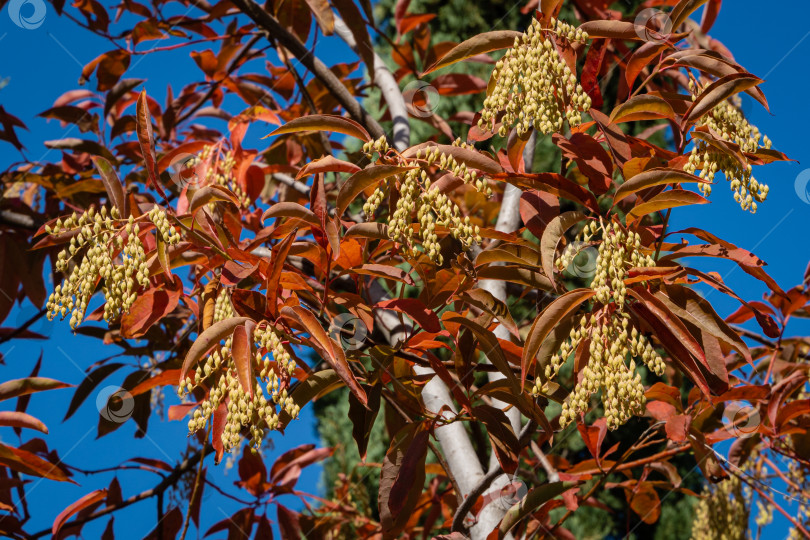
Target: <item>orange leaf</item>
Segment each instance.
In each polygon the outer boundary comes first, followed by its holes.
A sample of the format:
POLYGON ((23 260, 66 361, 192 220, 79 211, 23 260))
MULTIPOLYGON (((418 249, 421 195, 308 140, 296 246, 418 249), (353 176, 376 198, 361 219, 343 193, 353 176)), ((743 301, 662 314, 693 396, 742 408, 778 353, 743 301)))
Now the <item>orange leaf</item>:
POLYGON ((358 123, 350 119, 334 115, 310 115, 294 119, 270 133, 267 137, 290 133, 295 133, 305 131, 326 131, 348 135, 355 137, 363 141, 369 141, 371 138, 367 131, 358 123))
POLYGON ((53 524, 52 531, 52 535, 56 538, 61 527, 75 514, 81 510, 105 499, 107 495, 107 490, 105 489, 94 491, 84 496, 64 509, 56 518, 53 524))
POLYGON ((501 30, 482 33, 461 43, 456 46, 422 73, 424 75, 466 59, 481 54, 511 47, 514 45, 515 39, 522 35, 520 32, 508 30, 501 30))

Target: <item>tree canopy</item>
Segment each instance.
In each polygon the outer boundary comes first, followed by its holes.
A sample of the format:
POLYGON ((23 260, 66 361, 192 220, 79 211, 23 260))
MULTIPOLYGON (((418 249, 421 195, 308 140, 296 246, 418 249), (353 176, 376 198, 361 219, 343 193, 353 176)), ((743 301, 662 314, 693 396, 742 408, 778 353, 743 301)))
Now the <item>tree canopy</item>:
MULTIPOLYGON (((31 376, 0 382, 0 427, 0 533, 15 538, 79 536, 88 522, 107 520, 104 538, 130 537, 113 519, 118 510, 156 498, 153 538, 217 537, 240 538, 581 538, 587 533, 703 538, 756 538, 777 512, 790 521, 792 538, 810 537, 808 337, 787 334, 789 320, 810 317, 810 267, 801 284, 777 284, 754 253, 714 235, 708 222, 673 231, 671 214, 717 197, 733 197, 744 213, 768 204, 769 186, 757 180, 754 168, 789 159, 744 116, 741 95, 769 110, 759 76, 748 72, 710 33, 722 1, 533 0, 508 19, 515 28, 486 30, 473 15, 467 25, 443 21, 454 5, 398 0, 381 23, 369 0, 253 0, 123 2, 111 9, 94 0, 47 6, 111 47, 82 68, 80 89, 68 89, 40 115, 68 127, 65 137, 47 142, 59 160, 30 160, 17 134, 25 122, 0 106, 0 141, 23 156, 2 173, 4 193, 0 203, 1 343, 42 337, 30 327, 43 317, 103 343, 112 353, 84 369, 84 378, 72 391, 31 362, 31 376), (33 393, 57 402, 70 394, 66 420, 87 400, 98 403, 98 437, 121 437, 110 485, 92 485, 48 439, 46 423, 26 412, 33 393), (267 461, 261 451, 267 440, 300 428, 300 411, 326 404, 341 418, 328 446, 303 445, 267 461), (141 438, 162 408, 187 451, 164 461, 132 454, 119 427, 131 420, 141 438), (200 72, 163 90, 130 75, 137 58, 187 50, 200 72), (68 501, 48 529, 25 500, 30 478, 88 485, 85 496, 68 501), (734 265, 769 290, 761 300, 731 289, 718 272, 693 267, 695 258, 734 265), (326 495, 300 483, 302 469, 340 458, 326 495), (238 465, 238 497, 206 478, 207 470, 228 458, 238 465), (130 470, 161 475, 153 488, 132 494, 119 474, 130 470), (322 40, 342 41, 355 55, 329 64, 319 55, 322 40), (700 291, 707 287, 735 301, 739 309, 724 318, 700 291), (41 310, 29 319, 9 325, 10 314, 27 299, 41 310), (208 495, 240 503, 235 514, 218 516, 208 495), (120 389, 101 386, 119 368, 128 372, 120 389), (680 515, 694 516, 690 527, 673 533, 680 515), (248 129, 266 136, 252 149, 248 129)), ((37 28, 41 0, 32 14, 10 0, 8 13, 20 28, 37 28)))

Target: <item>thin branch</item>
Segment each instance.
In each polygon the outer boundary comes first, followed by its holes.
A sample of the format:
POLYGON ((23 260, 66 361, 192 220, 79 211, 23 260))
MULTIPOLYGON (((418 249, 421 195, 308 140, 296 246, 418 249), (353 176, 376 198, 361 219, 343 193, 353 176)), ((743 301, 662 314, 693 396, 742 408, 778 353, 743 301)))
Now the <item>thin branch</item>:
MULTIPOLYGON (((489 471, 472 490, 459 506, 454 516, 452 524, 451 531, 458 532, 465 531, 464 520, 476 501, 504 471, 499 463, 489 471)), ((519 439, 522 448, 526 441, 536 427, 533 421, 529 421, 521 431, 519 439)))
MULTIPOLYGON (((94 520, 129 506, 136 503, 153 497, 160 496, 170 487, 176 484, 183 475, 194 467, 201 460, 203 453, 201 450, 183 461, 174 468, 172 472, 154 487, 133 496, 125 500, 118 504, 108 506, 100 509, 88 515, 76 519, 70 522, 68 526, 74 526, 83 524, 94 520)), ((30 538, 39 538, 47 535, 51 533, 51 529, 49 528, 30 535, 30 538)))
POLYGON ((33 324, 40 319, 47 313, 48 309, 42 308, 38 313, 34 315, 26 321, 20 326, 8 334, 0 338, 0 345, 16 337, 22 333, 27 329, 33 324))
POLYGON ((207 100, 211 98, 216 90, 240 65, 241 60, 248 54, 251 48, 262 37, 261 33, 252 37, 240 51, 231 63, 225 75, 220 79, 211 83, 209 88, 205 95, 190 109, 184 113, 176 120, 177 126, 190 117, 202 107, 207 100))
POLYGON ((738 325, 731 324, 730 327, 739 334, 743 337, 746 337, 763 345, 773 348, 777 347, 777 344, 774 342, 765 338, 754 332, 746 329, 738 325))
MULTIPOLYGON (((181 537, 180 535, 180 540, 184 540, 186 536, 189 527, 191 514, 192 510, 192 506, 196 497, 197 493, 200 488, 200 481, 203 468, 205 453, 207 447, 206 443, 201 450, 201 456, 197 470, 194 484, 184 522, 181 537)), ((213 426, 213 419, 211 419, 204 440, 207 442, 210 436, 213 426)))
POLYGON ((295 36, 279 23, 276 19, 253 0, 233 0, 233 4, 250 18, 297 58, 304 66, 316 76, 344 109, 348 112, 350 116, 366 128, 373 138, 382 138, 386 134, 377 121, 369 115, 356 99, 352 95, 340 79, 295 36))

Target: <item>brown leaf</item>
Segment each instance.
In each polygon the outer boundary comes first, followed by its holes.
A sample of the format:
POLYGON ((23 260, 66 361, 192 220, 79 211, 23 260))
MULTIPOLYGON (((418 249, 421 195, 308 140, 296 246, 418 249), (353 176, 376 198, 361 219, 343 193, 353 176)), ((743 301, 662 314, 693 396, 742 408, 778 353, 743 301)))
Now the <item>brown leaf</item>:
POLYGON ((429 433, 420 422, 416 424, 408 424, 394 436, 383 461, 380 480, 379 503, 380 521, 387 537, 396 537, 398 532, 403 529, 415 507, 419 495, 422 491, 425 478, 425 462, 429 433))
POLYGON ((242 325, 249 320, 247 317, 232 317, 213 324, 194 340, 184 360, 180 375, 179 385, 184 384, 184 379, 190 368, 196 365, 203 356, 215 346, 219 345, 220 341, 231 335, 233 331, 237 326, 242 325))
POLYGON ((333 34, 335 22, 333 13, 329 4, 328 0, 305 0, 316 20, 324 35, 329 36, 333 34))
POLYGON ((682 123, 682 128, 686 127, 701 117, 709 112, 720 103, 732 96, 740 92, 751 88, 763 82, 760 78, 748 73, 735 73, 723 77, 715 81, 704 89, 689 108, 684 116, 682 123))
POLYGON ((543 272, 551 281, 556 287, 556 283, 553 278, 554 274, 554 261, 558 243, 568 229, 585 218, 585 214, 579 211, 570 211, 559 215, 553 219, 544 230, 540 245, 541 247, 541 256, 543 272))
POLYGON ((255 353, 255 348, 252 335, 255 324, 252 320, 248 320, 244 325, 237 326, 233 331, 232 338, 232 354, 237 373, 238 379, 243 391, 253 398, 255 382, 252 366, 255 353))
POLYGON ((520 32, 508 30, 502 30, 482 33, 460 43, 439 59, 421 74, 424 75, 466 59, 481 54, 511 47, 514 45, 515 40, 521 36, 520 32))
POLYGON ((43 433, 48 434, 48 429, 42 421, 26 413, 17 411, 0 411, 0 426, 7 426, 11 427, 35 429, 43 433))
POLYGON ((118 210, 121 216, 127 216, 126 199, 123 186, 112 164, 106 159, 100 156, 93 156, 92 159, 101 177, 101 179, 107 192, 110 203, 114 205, 118 210))
POLYGON ((617 123, 645 120, 668 119, 674 119, 674 113, 672 105, 661 97, 649 94, 642 94, 633 97, 619 104, 612 112, 610 118, 611 123, 617 123))
POLYGON ((524 383, 529 369, 538 353, 543 342, 553 329, 565 316, 579 307, 579 305, 593 297, 595 293, 592 289, 577 289, 568 292, 557 298, 540 313, 534 321, 527 337, 521 361, 521 383, 524 383))
POLYGON ((693 182, 710 183, 696 176, 677 169, 667 168, 654 168, 637 174, 618 187, 614 195, 614 205, 631 195, 638 192, 655 186, 669 184, 679 184, 685 182, 693 182))
POLYGON ((309 162, 300 169, 296 176, 296 180, 305 176, 328 172, 338 172, 355 173, 361 170, 360 167, 352 163, 338 159, 330 155, 327 155, 309 162))
POLYGON ((306 309, 300 306, 286 306, 281 309, 281 315, 299 324, 310 336, 308 342, 323 359, 328 362, 348 388, 363 405, 367 407, 368 399, 363 389, 357 381, 345 357, 344 352, 338 343, 329 337, 317 319, 306 309))
POLYGON ((275 136, 283 134, 310 131, 326 131, 336 133, 340 133, 354 137, 366 142, 372 139, 367 131, 358 123, 350 119, 341 116, 331 115, 323 115, 319 114, 305 116, 293 119, 275 130, 265 137, 275 136))
POLYGON ((136 115, 136 130, 142 156, 144 160, 144 165, 147 172, 148 178, 152 185, 158 192, 161 196, 165 197, 165 193, 162 186, 159 181, 159 174, 157 170, 157 162, 155 152, 155 144, 147 97, 145 89, 143 89, 140 94, 137 102, 136 115))
POLYGON ((654 196, 647 201, 637 205, 627 214, 626 219, 628 224, 638 220, 650 213, 666 209, 696 204, 707 204, 709 201, 700 195, 690 191, 679 189, 673 189, 658 194, 654 196))
POLYGON ((338 195, 336 205, 336 216, 342 216, 346 209, 352 201, 366 189, 378 183, 386 178, 403 173, 416 167, 407 167, 392 165, 372 165, 350 176, 341 186, 338 195))
POLYGON ((31 377, 12 380, 0 384, 0 401, 17 397, 41 391, 64 388, 74 386, 53 379, 41 377, 31 377))
POLYGON ((266 296, 267 300, 266 305, 272 315, 278 315, 278 290, 280 286, 280 281, 283 269, 291 247, 297 235, 297 229, 295 229, 282 240, 273 248, 270 261, 270 272, 267 277, 266 284, 266 296))

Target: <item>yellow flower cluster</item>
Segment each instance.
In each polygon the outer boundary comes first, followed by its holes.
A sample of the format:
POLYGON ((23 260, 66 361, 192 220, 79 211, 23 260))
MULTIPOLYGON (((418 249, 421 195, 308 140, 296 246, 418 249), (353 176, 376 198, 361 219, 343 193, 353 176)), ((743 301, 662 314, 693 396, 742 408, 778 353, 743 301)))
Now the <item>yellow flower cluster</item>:
MULTIPOLYGON (((718 172, 722 172, 730 183, 735 201, 739 203, 742 209, 756 213, 758 203, 764 202, 769 192, 769 186, 756 180, 752 174, 752 166, 744 153, 756 153, 760 147, 771 149, 771 142, 767 136, 762 137, 762 145, 760 145, 760 131, 748 122, 738 107, 726 100, 714 107, 712 111, 701 119, 701 126, 706 126, 717 136, 723 140, 738 145, 742 154, 729 154, 703 140, 696 140, 688 161, 684 167, 684 171, 694 174, 700 169, 698 176, 711 182, 718 172)), ((701 183, 698 188, 707 196, 711 194, 711 184, 701 183)), ((690 80, 690 89, 696 98, 695 85, 690 80)))
POLYGON ((504 112, 498 134, 505 137, 509 128, 514 126, 520 136, 533 128, 544 134, 562 131, 564 119, 572 126, 577 126, 582 122, 581 113, 591 109, 591 99, 577 82, 577 76, 561 58, 552 39, 546 37, 546 33, 556 33, 570 41, 585 42, 588 38, 587 33, 552 18, 549 27, 544 29, 539 21, 534 19, 524 35, 516 38, 513 46, 496 65, 491 78, 496 82, 485 100, 478 126, 482 128, 493 129, 498 119, 499 112, 504 112))
MULTIPOLYGON (((223 401, 227 399, 226 423, 221 439, 225 450, 231 450, 238 447, 243 425, 249 429, 251 436, 249 444, 258 449, 265 434, 265 427, 270 430, 278 428, 280 420, 274 404, 279 405, 292 419, 297 418, 300 409, 288 394, 290 379, 296 366, 274 329, 261 324, 255 328, 252 339, 256 347, 254 365, 262 366, 258 377, 254 382, 253 397, 244 389, 239 381, 231 350, 232 338, 227 338, 222 345, 208 356, 203 365, 196 368, 194 378, 187 377, 184 386, 178 389, 178 395, 183 396, 207 380, 210 389, 206 397, 195 411, 188 425, 191 434, 205 426, 210 417, 223 401), (265 388, 273 403, 268 400, 262 388, 261 382, 265 382, 265 388)), ((215 302, 214 322, 235 316, 228 296, 223 288, 215 302)))
MULTIPOLYGON (((204 179, 200 180, 200 184, 193 187, 198 188, 206 185, 217 184, 226 188, 233 192, 243 207, 248 207, 252 202, 246 193, 239 186, 234 173, 235 161, 234 155, 232 151, 227 151, 221 158, 216 145, 208 145, 203 148, 201 152, 197 155, 188 159, 184 164, 186 169, 193 169, 203 162, 211 160, 211 165, 207 168, 204 179)), ((215 203, 209 203, 209 208, 213 210, 215 203)))
POLYGON ((180 240, 180 234, 170 223, 164 210, 163 210, 156 204, 148 213, 149 218, 155 226, 159 234, 164 242, 170 245, 177 244, 180 240))
POLYGON ((247 194, 242 191, 236 180, 234 173, 235 159, 232 151, 228 151, 220 164, 220 172, 214 175, 216 182, 232 191, 243 206, 247 207, 252 203, 247 194))
POLYGON ((731 476, 716 485, 713 489, 705 488, 704 493, 704 498, 700 500, 695 509, 695 515, 692 525, 691 540, 744 540, 748 529, 749 511, 746 501, 741 480, 736 476, 731 476))
MULTIPOLYGON (((98 282, 103 279, 102 291, 105 297, 104 319, 110 323, 129 310, 137 297, 137 289, 148 284, 149 272, 143 245, 139 237, 141 230, 139 223, 131 216, 124 222, 114 206, 110 212, 104 206, 98 211, 91 207, 79 216, 75 213, 63 221, 58 218, 53 227, 46 226, 46 232, 54 236, 66 233, 73 233, 68 247, 59 253, 55 265, 57 270, 69 276, 56 286, 47 303, 48 317, 51 321, 57 314, 63 318, 70 312, 70 326, 75 329, 84 318, 89 300, 97 288, 98 282)), ((168 244, 176 244, 180 239, 180 235, 169 223, 164 211, 156 205, 148 214, 148 218, 155 224, 157 231, 168 244)))
MULTIPOLYGON (((415 160, 405 160, 404 165, 416 167, 396 177, 396 187, 399 193, 394 212, 388 222, 388 237, 406 246, 406 252, 413 256, 417 253, 414 238, 416 234, 412 225, 412 214, 415 209, 420 226, 418 236, 423 249, 430 259, 440 265, 444 262, 435 226, 446 227, 466 250, 474 243, 481 243, 480 227, 471 223, 469 216, 462 217, 459 208, 452 199, 432 185, 428 169, 435 166, 440 170, 448 171, 466 183, 474 186, 476 190, 490 196, 492 191, 484 177, 479 176, 478 172, 468 168, 465 163, 460 163, 451 155, 441 152, 435 145, 417 151, 415 160)), ((379 186, 364 204, 364 211, 371 220, 384 197, 384 188, 379 186)), ((372 149, 383 154, 388 150, 383 140, 367 144, 364 150, 368 152, 372 149)), ((464 144, 456 141, 457 146, 464 144)))
POLYGON ((109 322, 128 310, 135 300, 137 288, 148 284, 148 270, 143 246, 139 237, 140 227, 131 216, 122 228, 116 208, 108 213, 105 206, 98 212, 92 207, 80 215, 73 214, 63 222, 58 218, 53 228, 46 226, 46 231, 53 235, 73 233, 68 247, 59 253, 55 265, 57 270, 68 275, 49 297, 47 304, 48 317, 51 321, 57 314, 64 318, 70 312, 70 327, 75 328, 84 318, 89 301, 100 279, 104 279, 103 293, 106 299, 104 318, 109 322))
POLYGON ((655 259, 641 251, 641 240, 639 234, 631 231, 624 231, 618 223, 606 224, 602 229, 603 241, 599 247, 594 281, 591 286, 596 292, 596 298, 605 305, 612 301, 621 309, 625 303, 626 295, 626 289, 624 281, 628 269, 634 267, 656 267, 655 259))
MULTIPOLYGON (((546 382, 552 379, 570 356, 580 348, 587 347, 587 363, 572 393, 562 407, 560 423, 563 427, 589 408, 591 396, 600 390, 608 428, 616 429, 634 415, 643 414, 646 400, 640 374, 636 372, 636 359, 640 359, 657 375, 664 375, 665 364, 648 339, 631 324, 631 319, 623 310, 626 294, 624 279, 627 268, 637 266, 655 266, 653 259, 642 252, 640 239, 636 233, 625 231, 617 224, 601 223, 602 241, 599 246, 594 279, 591 286, 603 307, 589 317, 583 316, 579 324, 572 329, 568 338, 546 366, 542 377, 536 377, 533 393, 538 395, 547 391, 546 382)), ((596 221, 590 221, 579 234, 583 244, 589 241, 600 229, 596 221)), ((558 268, 569 265, 575 254, 567 250, 556 261, 558 268)))

